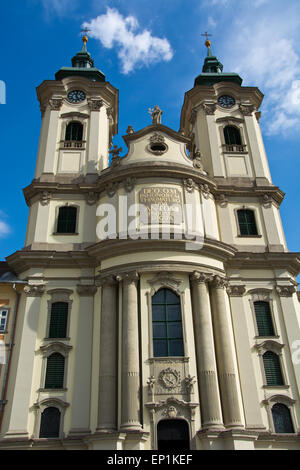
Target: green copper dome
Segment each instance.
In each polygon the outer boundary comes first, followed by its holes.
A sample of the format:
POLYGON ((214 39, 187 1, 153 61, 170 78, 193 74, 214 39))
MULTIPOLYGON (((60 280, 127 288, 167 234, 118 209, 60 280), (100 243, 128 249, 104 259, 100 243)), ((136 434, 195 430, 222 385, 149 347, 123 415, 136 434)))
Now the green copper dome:
POLYGON ((201 75, 197 76, 194 82, 194 86, 203 85, 210 86, 214 84, 222 81, 233 82, 239 85, 243 84, 242 83, 242 78, 238 74, 234 73, 223 73, 223 65, 216 56, 213 56, 210 47, 210 43, 208 40, 206 44, 208 49, 207 53, 207 57, 205 59, 201 75))
POLYGON ((91 56, 86 47, 87 38, 85 35, 83 38, 83 45, 82 50, 75 55, 72 59, 72 67, 64 67, 59 70, 55 75, 55 80, 61 80, 64 78, 72 76, 81 76, 86 78, 92 81, 105 81, 105 75, 98 69, 94 67, 94 61, 91 56))

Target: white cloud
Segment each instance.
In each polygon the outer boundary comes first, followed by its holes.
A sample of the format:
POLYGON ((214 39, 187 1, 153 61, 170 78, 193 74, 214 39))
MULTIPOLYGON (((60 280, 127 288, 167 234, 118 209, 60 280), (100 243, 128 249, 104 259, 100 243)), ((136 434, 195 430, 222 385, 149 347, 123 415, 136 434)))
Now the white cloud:
POLYGON ((101 15, 93 19, 89 22, 85 22, 82 26, 90 29, 89 35, 94 38, 99 39, 103 47, 110 49, 116 47, 118 51, 118 56, 121 61, 122 71, 125 75, 134 70, 134 68, 142 66, 161 61, 168 61, 172 59, 173 53, 170 43, 166 38, 160 38, 153 36, 149 30, 144 30, 139 32, 139 24, 137 19, 133 16, 123 17, 115 8, 107 8, 106 14, 101 15))
POLYGON ((4 238, 10 234, 11 232, 11 227, 2 219, 6 218, 6 214, 1 210, 0 211, 0 238, 4 238))
POLYGON ((53 13, 59 16, 62 16, 67 13, 74 9, 75 4, 77 0, 40 0, 45 10, 47 15, 53 14, 53 13))

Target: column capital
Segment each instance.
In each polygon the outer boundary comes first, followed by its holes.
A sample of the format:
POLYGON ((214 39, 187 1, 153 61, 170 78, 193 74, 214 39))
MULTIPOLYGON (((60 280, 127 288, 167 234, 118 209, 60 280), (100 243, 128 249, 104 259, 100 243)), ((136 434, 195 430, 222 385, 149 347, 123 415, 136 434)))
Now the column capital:
POLYGON ((51 110, 59 111, 61 108, 63 103, 63 99, 60 97, 58 98, 53 98, 49 100, 49 105, 51 110))
POLYGON ((233 297, 240 297, 244 295, 246 291, 245 285, 228 285, 226 289, 226 290, 228 294, 229 295, 233 297))
POLYGON ((103 105, 103 100, 99 99, 89 99, 88 101, 88 105, 91 111, 100 111, 100 110, 103 105))
POLYGON ((81 284, 77 285, 77 292, 79 295, 80 296, 94 296, 97 291, 97 286, 93 285, 79 285, 81 284))
POLYGON ((218 275, 215 275, 211 283, 212 286, 218 289, 223 289, 227 287, 228 286, 228 282, 227 279, 218 275))
POLYGON ((288 286, 276 286, 276 290, 279 296, 282 297, 291 297, 296 291, 296 290, 295 286, 290 285, 288 286))
POLYGON ((212 281, 213 277, 213 275, 211 274, 198 271, 193 271, 193 272, 190 276, 190 278, 191 282, 196 283, 204 283, 212 281))
POLYGON ((39 297, 43 295, 45 291, 46 286, 43 284, 39 284, 41 285, 28 285, 24 287, 24 293, 29 297, 39 297))
POLYGON ((131 271, 133 272, 123 273, 121 274, 116 276, 117 281, 122 281, 129 284, 132 283, 136 283, 139 279, 139 275, 137 271, 131 271))
POLYGON ((117 281, 116 276, 112 275, 108 275, 106 276, 100 277, 100 278, 96 280, 96 285, 102 287, 105 285, 106 286, 113 286, 117 284, 117 281))

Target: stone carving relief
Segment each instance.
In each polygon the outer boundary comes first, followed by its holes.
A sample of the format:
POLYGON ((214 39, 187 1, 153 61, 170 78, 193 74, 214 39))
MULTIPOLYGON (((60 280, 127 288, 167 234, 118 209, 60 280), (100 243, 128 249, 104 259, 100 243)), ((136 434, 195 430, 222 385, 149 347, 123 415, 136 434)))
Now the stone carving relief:
POLYGON ((100 111, 100 110, 103 105, 103 100, 99 99, 89 99, 88 101, 88 105, 91 111, 100 111))

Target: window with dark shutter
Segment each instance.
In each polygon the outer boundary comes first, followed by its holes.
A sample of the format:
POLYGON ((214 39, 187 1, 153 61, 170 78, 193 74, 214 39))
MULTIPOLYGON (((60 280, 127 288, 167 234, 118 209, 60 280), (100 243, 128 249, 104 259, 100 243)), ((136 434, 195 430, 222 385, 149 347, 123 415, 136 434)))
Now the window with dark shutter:
POLYGON ((294 428, 293 423, 291 417, 290 411, 287 406, 284 405, 280 403, 276 403, 272 408, 272 415, 274 424, 275 432, 276 433, 294 433, 294 428))
POLYGON ((68 141, 82 141, 83 133, 83 127, 81 123, 79 122, 71 122, 67 125, 66 129, 65 140, 68 141))
POLYGON ((58 220, 57 225, 57 233, 75 233, 76 231, 77 207, 68 206, 64 206, 59 208, 58 220))
POLYGON ((272 352, 272 351, 268 351, 263 354, 263 360, 266 378, 267 384, 271 386, 284 385, 284 383, 281 369, 280 362, 278 355, 272 352))
POLYGON ((259 336, 273 336, 275 335, 272 318, 269 302, 263 301, 255 301, 254 304, 256 319, 258 331, 259 336))
POLYGON ((47 360, 46 376, 45 383, 45 388, 52 388, 54 389, 59 388, 63 388, 64 384, 64 374, 65 358, 59 353, 54 353, 48 357, 47 360))
POLYGON ((242 145, 241 137, 239 129, 238 129, 234 126, 226 126, 224 129, 224 133, 225 143, 228 145, 242 145))
POLYGON ((153 343, 154 357, 175 356, 184 356, 181 310, 180 299, 178 295, 171 290, 166 288, 164 289, 160 289, 152 298, 152 317, 153 339, 153 343))
POLYGON ((49 338, 65 338, 67 331, 68 309, 68 302, 54 302, 51 307, 51 311, 49 331, 49 338))
POLYGON ((239 227, 240 231, 240 235, 258 235, 255 219, 254 211, 247 209, 241 209, 237 211, 239 227))
POLYGON ((45 409, 41 415, 41 422, 39 438, 48 438, 59 437, 60 421, 60 417, 61 413, 60 412, 57 408, 53 407, 49 407, 45 409))

